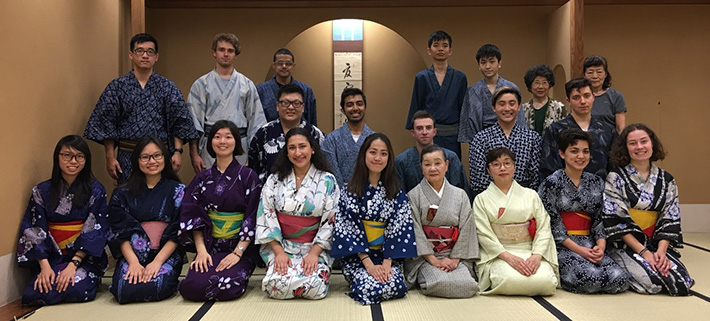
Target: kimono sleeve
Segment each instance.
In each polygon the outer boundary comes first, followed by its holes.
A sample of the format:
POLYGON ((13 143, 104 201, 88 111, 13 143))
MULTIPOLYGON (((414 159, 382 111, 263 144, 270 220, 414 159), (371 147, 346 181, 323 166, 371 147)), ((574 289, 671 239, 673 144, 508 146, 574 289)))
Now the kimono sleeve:
POLYGON ((394 212, 389 216, 386 228, 384 234, 385 239, 382 247, 384 258, 394 259, 409 258, 417 257, 416 244, 416 240, 413 227, 411 205, 404 191, 400 190, 396 197, 393 199, 394 205, 394 212))
POLYGON ((247 134, 247 141, 250 141, 261 127, 267 123, 262 104, 257 89, 252 81, 248 81, 248 88, 247 94, 243 97, 245 104, 244 109, 245 117, 248 123, 247 134))
POLYGON ((256 172, 262 182, 266 181, 266 172, 267 172, 264 168, 266 160, 262 158, 264 154, 264 149, 263 145, 265 141, 266 133, 266 127, 262 126, 256 133, 250 142, 248 150, 248 166, 256 172))
POLYGON ((556 182, 555 175, 549 177, 543 181, 538 190, 538 194, 545 209, 549 215, 552 235, 556 243, 560 244, 569 238, 567 230, 562 220, 561 215, 557 207, 556 201, 560 194, 560 188, 556 182))
POLYGON ((625 193, 625 182, 621 176, 613 170, 607 177, 604 193, 603 223, 607 234, 607 240, 612 241, 618 241, 620 245, 622 244, 621 237, 626 234, 631 233, 641 244, 646 244, 646 237, 642 230, 633 222, 628 212, 628 206, 626 202, 627 197, 625 193))
POLYGON ((467 89, 464 96, 463 101, 460 112, 460 119, 459 126, 458 141, 462 143, 470 143, 473 139, 475 132, 475 125, 474 120, 472 117, 472 112, 476 107, 475 105, 479 100, 472 86, 467 89))
POLYGON ((194 121, 188 110, 182 94, 175 84, 169 81, 168 91, 165 104, 166 104, 165 108, 168 131, 168 136, 180 138, 184 143, 198 138, 199 136, 195 126, 194 121))
POLYGON ((177 184, 174 189, 172 200, 174 201, 172 205, 174 208, 172 212, 173 216, 165 229, 161 238, 161 247, 168 241, 172 241, 179 244, 179 240, 178 237, 181 231, 180 226, 180 212, 181 204, 183 200, 184 196, 185 184, 177 184))
POLYGON ((262 191, 262 187, 261 182, 255 172, 249 168, 243 167, 241 173, 248 172, 245 178, 240 175, 239 177, 243 180, 246 206, 245 215, 239 234, 240 241, 254 241, 255 237, 255 232, 257 224, 257 215, 259 208, 262 191))
POLYGON ((317 126, 317 115, 316 98, 313 91, 310 87, 306 87, 304 99, 306 108, 307 110, 305 114, 305 120, 314 126, 317 126))
POLYGON ((541 254, 546 261, 557 264, 557 255, 551 230, 550 221, 550 217, 546 211, 539 196, 535 191, 529 189, 525 192, 529 192, 528 196, 531 208, 536 225, 536 232, 532 244, 532 254, 541 254))
MULTIPOLYGON (((479 246, 482 252, 479 264, 483 264, 496 258, 502 253, 506 251, 504 247, 500 242, 498 238, 493 231, 486 206, 485 195, 483 193, 478 195, 474 201, 473 212, 476 225, 479 246)), ((490 209, 492 210, 498 210, 497 209, 490 209)))
POLYGON ((92 193, 86 206, 88 206, 88 215, 84 222, 81 233, 78 238, 74 241, 73 252, 81 250, 91 256, 98 258, 104 256, 110 229, 107 210, 106 192, 104 188, 98 181, 93 181, 92 193))
POLYGON ((334 258, 344 257, 360 253, 367 253, 371 250, 367 246, 367 241, 364 230, 361 227, 358 202, 359 200, 356 195, 349 193, 345 186, 341 191, 340 198, 338 202, 338 210, 335 216, 335 225, 331 255, 334 258))
POLYGON ((409 130, 412 129, 412 118, 415 112, 425 108, 426 93, 427 89, 426 86, 426 82, 422 80, 427 75, 419 76, 423 73, 419 73, 415 78, 408 114, 405 125, 405 129, 409 130))
MULTIPOLYGON (((665 183, 666 187, 664 191, 664 195, 658 196, 666 200, 662 208, 659 212, 659 218, 654 232, 653 239, 656 242, 663 240, 669 240, 672 247, 682 247, 682 238, 680 222, 680 212, 678 194, 678 190, 676 182, 671 175, 664 171, 664 178, 668 179, 663 182, 658 182, 655 184, 660 184, 665 183)), ((662 179, 659 174, 658 180, 662 179)))
POLYGON ((45 201, 39 185, 33 188, 31 197, 20 226, 20 237, 17 247, 17 260, 22 265, 30 262, 35 265, 38 260, 49 258, 51 252, 60 253, 49 234, 47 220, 47 212, 45 208, 45 201))
POLYGON ((541 151, 542 140, 540 135, 536 132, 532 132, 532 136, 534 137, 532 141, 531 156, 527 170, 527 174, 526 176, 529 180, 531 184, 529 187, 533 189, 539 186, 542 179, 540 175, 541 151))
POLYGON ((542 142, 542 146, 540 152, 540 177, 546 178, 556 171, 556 170, 564 167, 558 152, 559 148, 557 142, 559 131, 551 125, 545 132, 542 142))
POLYGON ((204 79, 201 77, 194 82, 189 92, 186 104, 193 121, 194 126, 198 132, 198 134, 206 135, 204 128, 205 114, 207 102, 207 96, 204 83, 204 79))
POLYGON ((465 191, 460 191, 458 198, 460 200, 459 217, 459 237, 451 252, 450 257, 462 259, 474 259, 479 258, 479 250, 477 233, 475 221, 473 217, 473 211, 468 199, 468 195, 465 194, 465 191))
POLYGON ((108 213, 111 229, 111 235, 108 240, 109 246, 112 253, 115 258, 123 257, 119 246, 125 241, 130 241, 131 237, 134 233, 140 233, 142 229, 139 222, 130 214, 130 208, 129 203, 132 197, 127 189, 119 187, 113 193, 108 205, 108 213))
POLYGON ((470 145, 469 158, 470 187, 474 196, 474 197, 485 190, 490 183, 490 175, 486 172, 485 149, 485 142, 477 135, 472 141, 470 145))
POLYGON ((328 174, 323 177, 323 184, 325 188, 324 195, 324 201, 320 223, 318 231, 314 239, 313 243, 318 245, 325 250, 329 250, 332 248, 334 224, 336 212, 338 211, 338 204, 340 193, 338 185, 335 178, 332 174, 328 174))
POLYGON ((279 184, 277 174, 271 174, 268 178, 261 191, 261 199, 257 210, 256 231, 255 244, 267 244, 272 241, 282 242, 283 237, 278 220, 276 210, 276 200, 277 184, 279 184))
POLYGON ((322 149, 326 156, 328 162, 330 166, 330 169, 336 180, 340 185, 345 184, 342 174, 340 172, 340 168, 338 160, 336 153, 337 147, 336 141, 338 137, 336 138, 338 131, 336 130, 327 135, 322 145, 322 149))
POLYGON ((106 140, 117 140, 119 137, 118 126, 120 115, 120 102, 119 93, 120 89, 117 80, 112 80, 107 86, 102 93, 88 121, 83 134, 86 138, 102 144, 106 140))
MULTIPOLYGON (((204 187, 206 176, 204 171, 195 176, 185 190, 188 194, 182 197, 180 205, 179 226, 180 232, 178 233, 179 237, 179 243, 184 246, 190 247, 194 247, 193 230, 201 230, 204 234, 208 234, 207 226, 211 227, 211 222, 207 221, 207 214, 201 202, 203 194, 206 188, 204 187)), ((210 171, 210 168, 205 171, 210 171)))
POLYGON ((423 230, 423 225, 421 221, 422 211, 420 202, 421 200, 420 185, 415 187, 407 194, 410 200, 413 231, 414 231, 416 241, 416 248, 418 256, 430 255, 434 254, 433 247, 423 230))

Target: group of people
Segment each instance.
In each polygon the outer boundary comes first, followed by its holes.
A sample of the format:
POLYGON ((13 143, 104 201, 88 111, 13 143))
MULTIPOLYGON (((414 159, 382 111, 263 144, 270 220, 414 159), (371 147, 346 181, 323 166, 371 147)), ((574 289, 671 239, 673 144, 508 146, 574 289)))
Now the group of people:
POLYGON ((451 52, 451 36, 438 30, 429 37, 427 51, 434 59, 432 67, 417 74, 407 124, 416 145, 395 157, 390 139, 366 126, 367 99, 363 91, 354 87, 343 90, 339 105, 348 122, 326 136, 316 127, 315 98, 310 87, 293 79, 294 55, 285 48, 274 53, 274 78, 257 86, 232 67, 241 45, 233 34, 218 34, 212 44, 216 68, 195 81, 185 102, 175 84, 152 71, 159 56, 157 40, 147 34, 134 35, 129 46, 133 70, 108 84, 88 122, 83 136, 105 145, 107 171, 119 184, 107 202, 106 189, 91 175, 91 154, 85 139, 75 135, 63 137, 54 148, 52 178, 34 187, 20 230, 17 261, 35 273, 23 295, 23 304, 40 305, 93 300, 107 265, 106 244, 117 261, 110 290, 119 303, 163 300, 179 291, 185 299, 195 301, 236 299, 245 293, 251 274, 258 265, 266 270, 260 287, 271 299, 321 299, 327 295, 334 259, 338 259, 351 291, 347 295, 364 305, 405 296, 408 290, 418 286, 425 295, 458 298, 481 294, 552 295, 558 287, 577 293, 619 293, 631 288, 637 292, 687 295, 694 282, 679 259, 682 242, 677 186, 672 176, 652 163, 665 157, 663 145, 651 129, 641 124, 625 125, 623 95, 611 89, 606 59, 595 55, 585 61, 585 78, 576 78, 565 84, 569 115, 564 105, 546 96, 555 79, 548 66, 537 65, 523 77, 534 99, 523 105, 517 86, 500 78, 501 52, 494 45, 484 45, 475 57, 485 78, 466 89, 466 76, 446 64, 451 52), (195 176, 186 187, 177 177, 184 145, 188 143, 195 176), (460 142, 470 143, 468 180, 461 162, 460 142), (183 280, 178 280, 188 251, 196 253, 183 280))

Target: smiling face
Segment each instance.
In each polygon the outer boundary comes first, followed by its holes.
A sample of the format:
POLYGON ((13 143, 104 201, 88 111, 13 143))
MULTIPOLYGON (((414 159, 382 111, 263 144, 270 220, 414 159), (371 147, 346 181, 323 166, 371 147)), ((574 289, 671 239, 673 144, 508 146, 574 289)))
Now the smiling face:
POLYGON ((139 156, 138 164, 140 171, 145 174, 146 178, 157 175, 160 176, 165 166, 165 160, 161 150, 155 143, 150 143, 144 147, 139 156))
POLYGON ((452 48, 451 48, 448 40, 436 40, 432 42, 431 46, 427 49, 427 53, 436 61, 445 61, 451 56, 452 52, 452 48))
POLYGON ((234 152, 236 141, 230 129, 225 127, 218 130, 217 131, 212 139, 212 147, 217 157, 232 157, 234 152))
POLYGON ((434 186, 442 183, 444 179, 446 173, 448 169, 449 163, 445 158, 443 151, 436 151, 422 155, 422 164, 421 165, 423 174, 427 181, 434 186))
POLYGON ((546 77, 541 76, 537 76, 533 81, 531 85, 531 92, 535 98, 542 99, 548 96, 550 85, 546 77))
POLYGON ((358 123, 363 120, 365 115, 366 107, 364 100, 361 95, 349 95, 344 100, 344 105, 341 110, 346 117, 348 121, 353 124, 358 123))
POLYGON ((289 160, 293 165, 294 169, 303 170, 308 170, 311 164, 311 157, 314 153, 314 151, 308 140, 305 136, 301 135, 292 135, 288 140, 286 146, 289 160))
POLYGON ((493 179, 494 183, 498 186, 507 186, 512 183, 513 177, 515 170, 515 165, 513 160, 508 155, 504 155, 489 164, 487 169, 489 173, 493 179))
POLYGON ((516 95, 511 93, 507 93, 500 96, 493 107, 494 111, 497 115, 498 121, 504 124, 514 124, 518 113, 520 108, 516 95))
POLYGON ((287 54, 276 54, 276 61, 272 62, 272 67, 277 75, 281 78, 286 78, 290 77, 292 73, 295 66, 295 63, 292 56, 287 54))
POLYGON ((285 93, 280 97, 276 108, 280 118, 281 122, 291 123, 300 122, 304 108, 302 96, 298 93, 285 93), (282 106, 280 102, 284 101, 284 104, 289 103, 288 106, 282 106), (294 106, 294 103, 298 104, 298 107, 294 106))
POLYGON ((63 146, 60 150, 57 156, 59 165, 62 175, 66 181, 73 181, 78 175, 84 167, 86 162, 85 155, 81 152, 71 147, 67 146, 63 146))
POLYGON ((633 131, 629 132, 626 142, 626 146, 632 163, 637 162, 649 162, 653 154, 653 144, 647 132, 640 129, 638 129, 633 131))
POLYGON ((366 152, 365 159, 365 163, 368 169, 372 173, 381 173, 387 165, 388 161, 389 152, 386 144, 383 140, 379 139, 375 139, 368 148, 366 152))
POLYGON ((569 168, 577 171, 581 171, 589 164, 590 158, 590 152, 589 143, 584 140, 579 140, 576 142, 568 146, 565 151, 559 151, 560 157, 564 160, 566 168, 569 168))
POLYGON ((500 60, 496 57, 482 57, 478 63, 479 69, 485 78, 489 79, 495 77, 498 73, 502 65, 500 60))
POLYGON ((218 63, 221 67, 227 68, 231 67, 233 63, 236 56, 236 51, 234 47, 230 42, 224 41, 218 41, 215 51, 213 51, 213 55, 218 63))

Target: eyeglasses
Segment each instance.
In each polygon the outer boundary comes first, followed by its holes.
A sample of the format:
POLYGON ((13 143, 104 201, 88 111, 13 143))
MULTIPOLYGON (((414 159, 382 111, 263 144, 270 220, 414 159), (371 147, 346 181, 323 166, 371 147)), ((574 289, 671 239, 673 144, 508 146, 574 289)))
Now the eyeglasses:
POLYGON ((278 61, 274 63, 278 66, 280 66, 291 67, 293 64, 293 62, 287 61, 278 61))
POLYGON ((510 161, 505 161, 503 162, 493 162, 488 165, 491 167, 497 169, 501 169, 502 167, 507 168, 513 167, 514 163, 510 161))
POLYGON ((535 86, 540 87, 545 86, 549 86, 549 82, 547 81, 536 81, 532 83, 534 87, 535 86))
POLYGON ((145 50, 141 48, 137 48, 132 51, 136 54, 136 55, 141 56, 145 53, 149 56, 155 56, 157 53, 153 48, 145 50))
POLYGON ((163 159, 164 157, 165 156, 161 153, 156 153, 151 155, 145 154, 139 156, 139 161, 145 163, 149 162, 151 158, 155 160, 155 161, 159 161, 163 159))
POLYGON ((86 159, 84 154, 61 153, 60 153, 59 155, 63 161, 68 162, 72 160, 73 159, 80 163, 85 162, 86 159))
POLYGON ((286 108, 290 106, 288 105, 292 105, 296 108, 302 107, 303 103, 302 101, 293 101, 283 100, 279 100, 278 102, 279 106, 286 108))

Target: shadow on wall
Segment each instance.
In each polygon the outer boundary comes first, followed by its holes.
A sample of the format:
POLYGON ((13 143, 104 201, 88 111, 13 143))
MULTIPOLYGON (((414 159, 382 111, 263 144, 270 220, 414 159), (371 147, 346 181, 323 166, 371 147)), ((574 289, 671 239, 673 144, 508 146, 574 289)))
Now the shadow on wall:
MULTIPOLYGON (((369 127, 376 131, 385 133, 391 140, 394 146, 395 153, 399 153, 414 144, 411 135, 404 128, 410 103, 414 79, 417 72, 426 68, 428 64, 411 44, 395 31, 377 22, 364 20, 363 51, 363 90, 367 97, 368 105, 366 120, 369 127)), ((332 20, 316 24, 303 31, 282 46, 294 52, 296 65, 294 69, 293 78, 308 84, 312 87, 317 98, 319 128, 327 134, 334 129, 334 113, 340 113, 339 101, 341 93, 334 93, 333 75, 332 20)), ((274 76, 274 71, 269 67, 266 71, 263 80, 268 80, 274 76)), ((417 47, 423 51, 427 48, 424 43, 417 47)), ((273 52, 280 48, 273 48, 273 52)))

